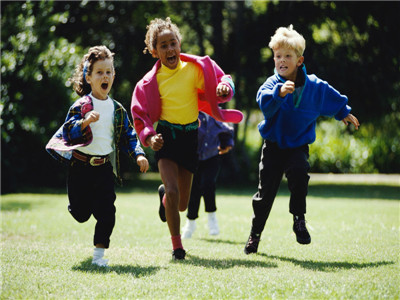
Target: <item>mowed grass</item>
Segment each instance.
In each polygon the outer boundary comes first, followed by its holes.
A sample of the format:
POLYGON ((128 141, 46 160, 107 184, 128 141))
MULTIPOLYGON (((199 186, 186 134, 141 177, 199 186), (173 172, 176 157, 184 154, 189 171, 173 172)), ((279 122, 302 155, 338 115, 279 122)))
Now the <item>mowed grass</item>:
MULTIPOLYGON (((158 219, 158 197, 156 189, 119 189, 117 196, 117 222, 112 236, 110 249, 105 252, 111 266, 107 269, 91 266, 93 232, 95 223, 93 218, 83 224, 77 223, 67 212, 67 197, 65 193, 41 194, 11 194, 2 196, 2 219, 1 260, 2 276, 1 299, 82 299, 93 298, 116 299, 270 299, 399 299, 400 286, 399 239, 399 206, 400 188, 396 186, 374 185, 338 185, 325 183, 321 185, 311 185, 307 205, 307 220, 313 243, 309 245, 298 245, 292 232, 292 217, 288 212, 288 191, 283 183, 262 236, 258 255, 244 255, 243 249, 250 230, 252 213, 251 200, 254 189, 219 189, 217 199, 217 215, 221 231, 220 236, 212 237, 208 235, 207 218, 202 204, 196 230, 192 239, 182 241, 188 253, 186 261, 171 261, 171 243, 167 225, 158 219)), ((185 213, 180 216, 185 220, 185 213)))

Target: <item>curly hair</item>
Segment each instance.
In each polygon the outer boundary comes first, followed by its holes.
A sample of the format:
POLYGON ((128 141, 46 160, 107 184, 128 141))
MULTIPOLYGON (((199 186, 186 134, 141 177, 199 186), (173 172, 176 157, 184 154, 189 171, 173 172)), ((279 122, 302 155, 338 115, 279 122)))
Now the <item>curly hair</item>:
POLYGON ((114 54, 106 46, 102 45, 100 46, 95 46, 90 48, 87 54, 85 54, 80 63, 76 66, 74 75, 69 79, 73 84, 73 88, 79 96, 83 96, 89 94, 91 91, 91 86, 86 81, 86 76, 92 74, 93 68, 94 63, 100 60, 111 59, 112 63, 114 60, 114 54))
POLYGON ((169 30, 173 32, 180 43, 182 39, 181 33, 180 33, 179 29, 176 24, 172 23, 171 19, 168 16, 165 20, 158 18, 155 19, 151 21, 149 25, 146 27, 147 31, 145 39, 146 48, 145 46, 143 53, 146 54, 147 52, 153 56, 153 52, 156 48, 157 42, 157 38, 158 34, 165 30, 169 30))
POLYGON ((303 36, 293 29, 293 25, 286 27, 279 27, 271 38, 269 45, 269 47, 273 50, 283 47, 288 48, 294 50, 299 57, 303 55, 306 46, 306 42, 303 36))

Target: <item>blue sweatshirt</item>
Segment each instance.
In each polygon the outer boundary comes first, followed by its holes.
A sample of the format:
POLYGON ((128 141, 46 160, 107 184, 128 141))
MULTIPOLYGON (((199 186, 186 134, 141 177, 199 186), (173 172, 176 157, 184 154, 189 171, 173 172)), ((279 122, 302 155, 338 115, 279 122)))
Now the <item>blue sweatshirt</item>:
POLYGON ((258 128, 261 135, 264 139, 277 143, 280 148, 295 148, 307 144, 311 144, 315 141, 316 135, 315 129, 316 125, 316 121, 319 116, 333 116, 338 120, 342 120, 350 113, 351 109, 347 104, 348 100, 346 96, 341 94, 326 82, 313 75, 307 75, 304 63, 298 70, 297 76, 302 76, 304 79, 304 84, 298 88, 296 83, 296 91, 292 94, 288 94, 283 98, 279 96, 280 89, 286 80, 276 73, 267 79, 265 83, 261 86, 257 94, 257 102, 263 114, 265 119, 258 124, 258 128))

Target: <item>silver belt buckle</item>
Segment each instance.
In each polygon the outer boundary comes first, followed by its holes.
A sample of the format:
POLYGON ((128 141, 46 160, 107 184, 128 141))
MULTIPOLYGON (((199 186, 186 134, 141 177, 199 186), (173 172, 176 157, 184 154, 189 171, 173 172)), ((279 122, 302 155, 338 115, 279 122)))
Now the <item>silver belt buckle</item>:
MULTIPOLYGON (((89 162, 91 166, 98 166, 102 164, 103 163, 96 163, 95 161, 96 159, 100 160, 102 158, 98 157, 92 157, 89 162)), ((104 162, 104 159, 103 160, 104 162)))

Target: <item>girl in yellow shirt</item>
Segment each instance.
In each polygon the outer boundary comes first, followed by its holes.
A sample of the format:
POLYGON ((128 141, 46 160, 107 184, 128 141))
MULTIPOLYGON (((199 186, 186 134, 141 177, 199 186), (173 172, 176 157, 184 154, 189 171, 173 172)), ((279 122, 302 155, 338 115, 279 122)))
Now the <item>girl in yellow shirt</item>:
POLYGON ((193 174, 196 170, 198 162, 197 152, 198 134, 198 111, 203 110, 221 121, 239 123, 243 115, 237 110, 223 110, 218 107, 218 103, 229 101, 234 94, 234 85, 229 75, 225 75, 221 69, 208 57, 200 57, 181 53, 181 37, 178 27, 168 18, 164 19, 153 19, 147 27, 146 40, 146 49, 153 57, 159 59, 151 71, 136 85, 132 100, 131 109, 136 130, 144 146, 150 146, 155 152, 155 156, 163 184, 159 187, 160 205, 159 212, 161 220, 167 222, 171 236, 173 250, 172 255, 174 259, 184 259, 186 253, 182 245, 180 233, 180 216, 179 211, 186 211, 189 200, 193 174), (156 132, 152 124, 158 121, 156 132))

